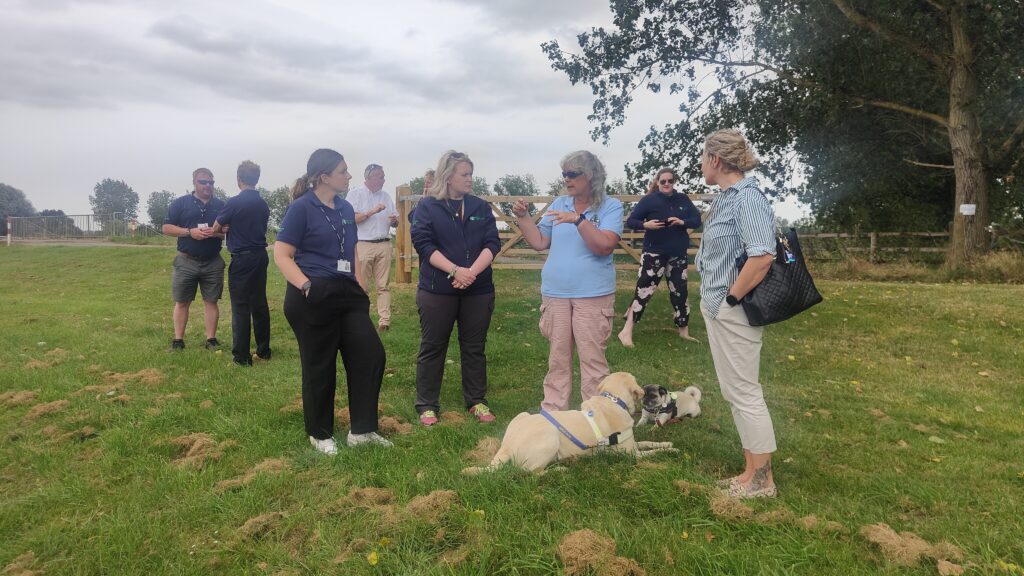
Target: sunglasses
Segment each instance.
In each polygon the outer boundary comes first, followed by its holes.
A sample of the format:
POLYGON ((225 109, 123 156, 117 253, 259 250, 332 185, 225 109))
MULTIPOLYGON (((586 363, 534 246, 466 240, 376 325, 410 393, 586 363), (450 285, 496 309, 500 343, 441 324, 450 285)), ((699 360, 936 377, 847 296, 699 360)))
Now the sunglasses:
POLYGON ((583 175, 582 171, 568 170, 561 173, 563 178, 568 179, 574 179, 583 175))
POLYGON ((663 179, 659 181, 659 184, 663 184, 661 185, 668 184, 674 184, 675 180, 673 179, 663 179))
POLYGON ((215 181, 211 179, 200 179, 195 181, 201 185, 210 185, 210 186, 214 185, 215 181))

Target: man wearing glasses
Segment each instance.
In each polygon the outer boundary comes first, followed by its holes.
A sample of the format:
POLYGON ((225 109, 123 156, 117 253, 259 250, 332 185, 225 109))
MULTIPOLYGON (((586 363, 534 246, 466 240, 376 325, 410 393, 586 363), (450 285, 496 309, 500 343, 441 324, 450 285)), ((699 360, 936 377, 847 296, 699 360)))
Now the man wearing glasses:
POLYGON ((224 233, 212 230, 218 215, 224 206, 224 202, 214 196, 214 180, 211 170, 201 167, 193 172, 194 191, 175 199, 170 205, 162 229, 163 234, 177 237, 177 253, 172 265, 172 297, 175 303, 173 313, 174 338, 171 344, 171 351, 185 349, 184 336, 188 320, 191 303, 195 298, 197 286, 201 291, 204 303, 204 323, 207 349, 214 351, 219 349, 216 333, 219 316, 218 302, 223 290, 225 263, 220 254, 224 233))
POLYGON ((358 264, 361 268, 361 286, 368 295, 370 278, 374 280, 377 292, 378 330, 389 330, 391 316, 389 278, 392 254, 392 248, 390 242, 390 228, 397 225, 397 212, 390 194, 384 191, 385 174, 383 168, 377 164, 369 164, 364 171, 365 185, 350 191, 345 199, 353 206, 358 233, 358 248, 357 252, 358 264))

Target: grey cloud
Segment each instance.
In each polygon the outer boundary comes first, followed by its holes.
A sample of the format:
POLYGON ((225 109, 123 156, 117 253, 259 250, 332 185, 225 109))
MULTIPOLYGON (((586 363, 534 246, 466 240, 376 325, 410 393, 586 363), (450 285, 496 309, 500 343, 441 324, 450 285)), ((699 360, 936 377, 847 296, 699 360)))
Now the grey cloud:
POLYGON ((608 2, 596 0, 490 0, 486 2, 475 0, 451 0, 454 2, 482 10, 492 15, 493 19, 492 26, 499 30, 511 28, 522 31, 535 31, 539 29, 547 29, 569 23, 579 22, 588 25, 592 21, 610 13, 608 2))

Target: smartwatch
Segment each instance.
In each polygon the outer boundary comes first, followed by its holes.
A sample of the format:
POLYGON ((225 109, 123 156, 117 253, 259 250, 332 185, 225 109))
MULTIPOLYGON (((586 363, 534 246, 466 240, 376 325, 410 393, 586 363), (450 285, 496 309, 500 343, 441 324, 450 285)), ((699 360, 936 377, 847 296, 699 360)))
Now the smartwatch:
POLYGON ((578 227, 585 219, 585 214, 581 213, 574 223, 574 225, 578 227))
POLYGON ((304 296, 308 297, 308 291, 310 290, 311 286, 311 280, 307 280, 302 286, 300 289, 304 296))
POLYGON ((739 298, 738 300, 733 294, 728 294, 725 299, 727 304, 732 307, 738 305, 740 302, 739 298))

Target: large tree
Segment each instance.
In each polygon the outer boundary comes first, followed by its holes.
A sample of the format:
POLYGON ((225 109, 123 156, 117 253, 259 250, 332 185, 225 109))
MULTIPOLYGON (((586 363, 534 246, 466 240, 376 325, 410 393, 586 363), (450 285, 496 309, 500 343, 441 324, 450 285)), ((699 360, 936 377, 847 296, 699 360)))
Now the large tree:
POLYGON ((80 237, 85 236, 85 232, 78 227, 75 221, 62 210, 56 209, 45 209, 38 212, 37 216, 41 217, 41 227, 50 235, 61 237, 80 237))
POLYGON ((147 200, 147 213, 151 225, 158 230, 163 224, 168 212, 170 205, 174 198, 172 192, 165 190, 151 192, 147 200))
POLYGON ((131 187, 121 180, 114 180, 108 178, 95 185, 94 194, 88 198, 93 210, 93 214, 99 217, 108 216, 112 214, 119 214, 125 220, 137 218, 138 212, 139 196, 131 187))
POLYGON ((565 53, 555 41, 543 45, 555 69, 565 72, 573 83, 588 83, 594 92, 594 138, 607 138, 611 130, 622 123, 637 88, 681 94, 680 121, 652 131, 643 143, 644 158, 626 170, 636 180, 661 164, 685 163, 695 173, 703 135, 721 126, 743 126, 766 160, 764 169, 780 188, 793 181, 795 167, 807 166, 806 185, 797 190, 819 214, 836 216, 858 210, 884 211, 888 208, 864 199, 898 195, 890 219, 902 208, 945 201, 941 215, 917 214, 922 220, 953 219, 953 239, 949 262, 957 266, 986 248, 991 200, 1017 198, 1024 167, 1024 3, 1020 0, 724 0, 710 1, 611 0, 615 29, 597 28, 578 36, 581 54, 565 53), (715 90, 701 90, 700 79, 709 73, 718 81, 715 90))
POLYGON ((291 199, 290 194, 290 188, 286 186, 282 186, 272 191, 262 188, 258 189, 260 195, 268 204, 270 211, 268 226, 272 229, 276 229, 280 225, 291 199))
POLYGON ((6 184, 0 183, 0 225, 3 225, 7 217, 33 216, 36 212, 32 204, 21 190, 6 184))
MULTIPOLYGON (((498 178, 492 188, 495 195, 502 196, 535 196, 540 195, 540 190, 535 179, 531 174, 521 175, 510 174, 498 178)), ((511 209, 513 204, 503 203, 498 206, 502 212, 510 218, 515 218, 511 209)), ((529 214, 533 214, 534 209, 532 203, 528 205, 529 214)))

